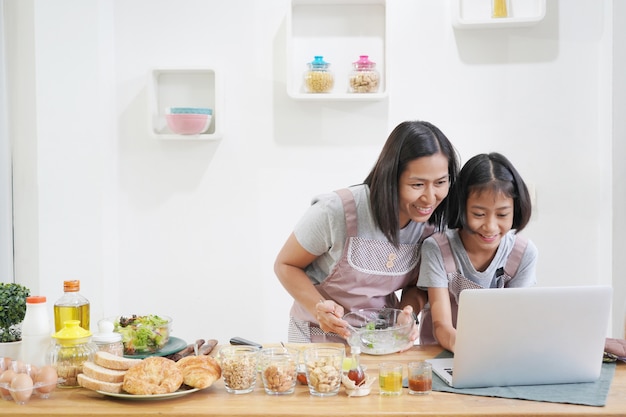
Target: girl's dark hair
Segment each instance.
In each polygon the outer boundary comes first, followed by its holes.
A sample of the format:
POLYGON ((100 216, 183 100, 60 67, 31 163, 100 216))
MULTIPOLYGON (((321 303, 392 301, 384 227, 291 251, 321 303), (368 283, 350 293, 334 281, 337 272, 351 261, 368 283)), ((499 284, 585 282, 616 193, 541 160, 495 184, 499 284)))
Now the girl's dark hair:
POLYGON ((530 196, 526 185, 516 169, 508 159, 502 155, 494 152, 494 153, 476 155, 466 162, 461 170, 457 180, 451 187, 448 197, 448 228, 467 228, 467 220, 466 206, 469 193, 487 191, 500 192, 514 200, 514 214, 512 228, 519 232, 526 226, 530 219, 532 210, 530 196))
MULTIPOLYGON (((398 185, 401 174, 406 170, 408 163, 418 158, 430 156, 440 153, 447 157, 449 179, 450 183, 455 183, 459 170, 459 164, 456 151, 446 136, 435 126, 430 123, 422 121, 406 121, 401 123, 392 131, 387 140, 376 163, 364 182, 369 186, 371 206, 374 219, 383 233, 394 245, 398 245, 399 226, 399 204, 398 185)), ((437 226, 441 230, 446 222, 446 200, 444 199, 433 213, 428 222, 437 226)))

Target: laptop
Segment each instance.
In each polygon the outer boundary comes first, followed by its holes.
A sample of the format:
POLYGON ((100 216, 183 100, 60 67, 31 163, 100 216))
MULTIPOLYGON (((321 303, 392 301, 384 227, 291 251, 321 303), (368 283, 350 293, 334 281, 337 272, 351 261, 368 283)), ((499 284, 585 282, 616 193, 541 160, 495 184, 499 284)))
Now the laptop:
POLYGON ((460 293, 457 321, 457 331, 454 357, 445 359, 430 359, 433 371, 450 386, 456 388, 574 383, 597 381, 600 375, 605 342, 610 315, 612 288, 608 286, 573 286, 569 287, 545 287, 465 290, 460 293))

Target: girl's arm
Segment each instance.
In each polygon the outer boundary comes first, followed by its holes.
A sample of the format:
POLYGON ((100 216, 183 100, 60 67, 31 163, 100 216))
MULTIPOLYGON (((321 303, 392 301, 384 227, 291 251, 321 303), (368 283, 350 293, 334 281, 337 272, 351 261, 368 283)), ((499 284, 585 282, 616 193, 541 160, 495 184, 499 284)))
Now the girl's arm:
POLYGON ((433 332, 436 339, 444 349, 454 352, 454 348, 456 337, 456 330, 453 326, 449 291, 447 287, 430 287, 428 290, 428 297, 430 304, 433 323, 433 332))
POLYGON ((274 265, 274 270, 279 280, 288 293, 314 317, 316 317, 322 329, 327 332, 333 332, 344 335, 347 331, 340 317, 344 314, 343 307, 330 300, 326 300, 322 303, 323 298, 309 279, 304 270, 309 265, 318 257, 305 250, 292 233, 277 256, 274 265))

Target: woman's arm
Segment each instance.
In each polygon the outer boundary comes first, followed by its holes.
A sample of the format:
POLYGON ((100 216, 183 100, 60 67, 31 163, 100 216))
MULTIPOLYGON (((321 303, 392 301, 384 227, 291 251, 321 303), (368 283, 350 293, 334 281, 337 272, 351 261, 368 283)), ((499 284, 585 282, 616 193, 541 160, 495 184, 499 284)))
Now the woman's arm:
POLYGON ((433 325, 433 332, 436 339, 443 348, 453 352, 456 338, 456 330, 453 326, 449 291, 447 287, 432 287, 428 289, 428 298, 430 303, 433 325))
POLYGON ((330 300, 324 300, 303 270, 319 256, 312 254, 302 247, 292 232, 277 257, 274 264, 274 270, 279 280, 288 293, 312 315, 317 318, 321 328, 327 332, 334 332, 340 334, 346 334, 346 329, 341 318, 344 313, 343 307, 330 300))

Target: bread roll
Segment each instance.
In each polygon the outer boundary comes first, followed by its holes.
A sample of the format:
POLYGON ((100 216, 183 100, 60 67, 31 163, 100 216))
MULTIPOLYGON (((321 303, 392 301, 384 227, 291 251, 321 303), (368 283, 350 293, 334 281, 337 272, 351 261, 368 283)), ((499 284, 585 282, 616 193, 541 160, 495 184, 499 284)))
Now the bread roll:
POLYGON ((210 386, 221 377, 221 368, 215 359, 209 356, 201 355, 203 356, 190 356, 184 357, 175 363, 182 371, 184 384, 196 388, 203 389, 210 386))
POLYGON ((163 357, 148 357, 137 364, 129 368, 124 377, 123 386, 123 390, 131 394, 144 395, 173 393, 183 384, 183 374, 174 361, 163 357))

